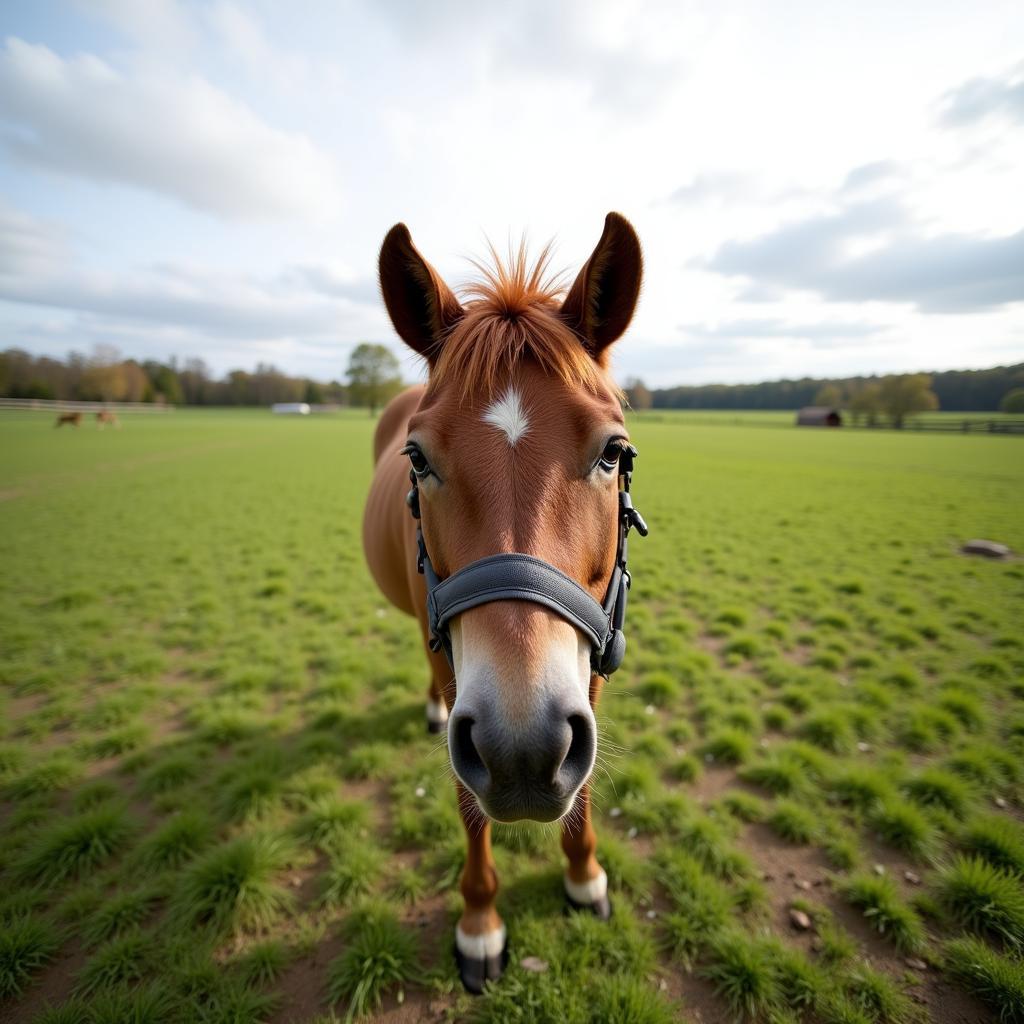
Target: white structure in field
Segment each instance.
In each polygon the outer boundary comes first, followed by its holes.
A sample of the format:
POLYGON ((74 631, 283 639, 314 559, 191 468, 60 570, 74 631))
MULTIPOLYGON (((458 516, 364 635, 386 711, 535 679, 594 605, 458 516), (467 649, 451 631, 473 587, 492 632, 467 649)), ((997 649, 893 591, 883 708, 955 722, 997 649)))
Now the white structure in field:
POLYGON ((276 403, 272 405, 271 410, 274 414, 293 415, 309 415, 311 411, 309 403, 276 403))

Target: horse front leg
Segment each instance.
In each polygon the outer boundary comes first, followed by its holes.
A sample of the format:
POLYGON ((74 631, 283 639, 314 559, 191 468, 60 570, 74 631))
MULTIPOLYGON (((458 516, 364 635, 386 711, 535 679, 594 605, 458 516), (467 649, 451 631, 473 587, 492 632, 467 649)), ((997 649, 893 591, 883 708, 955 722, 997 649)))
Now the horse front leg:
POLYGON ((426 719, 428 733, 437 734, 444 732, 447 726, 449 710, 454 703, 456 694, 454 676, 444 654, 431 651, 427 640, 426 629, 424 626, 424 645, 430 669, 431 677, 426 700, 426 719))
POLYGON ((573 909, 588 910, 602 920, 607 920, 611 914, 607 876, 595 857, 597 839, 591 820, 589 782, 581 790, 573 808, 563 820, 561 844, 568 862, 564 878, 564 884, 567 901, 573 909))
POLYGON ((485 982, 499 979, 508 961, 506 930, 495 906, 498 883, 491 848, 490 822, 481 812, 472 796, 461 783, 456 783, 460 812, 467 837, 467 855, 460 885, 465 907, 456 928, 456 959, 463 984, 469 992, 482 994, 485 982))
MULTIPOLYGON (((567 901, 572 908, 590 911, 602 920, 607 920, 611 914, 607 876, 595 857, 597 841, 591 818, 590 785, 588 781, 582 788, 573 807, 563 820, 561 843, 568 862, 564 878, 564 884, 567 901)), ((597 707, 604 681, 603 677, 595 674, 591 676, 589 698, 592 707, 597 707)))

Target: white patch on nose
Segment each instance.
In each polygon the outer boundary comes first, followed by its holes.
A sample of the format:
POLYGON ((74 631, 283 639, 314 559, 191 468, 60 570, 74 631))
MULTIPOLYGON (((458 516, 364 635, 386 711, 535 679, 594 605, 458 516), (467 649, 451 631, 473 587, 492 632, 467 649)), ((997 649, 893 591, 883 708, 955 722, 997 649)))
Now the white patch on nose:
POLYGON ((491 405, 484 413, 483 420, 501 430, 506 436, 510 445, 514 446, 529 430, 529 421, 519 392, 513 388, 509 388, 502 397, 491 405))

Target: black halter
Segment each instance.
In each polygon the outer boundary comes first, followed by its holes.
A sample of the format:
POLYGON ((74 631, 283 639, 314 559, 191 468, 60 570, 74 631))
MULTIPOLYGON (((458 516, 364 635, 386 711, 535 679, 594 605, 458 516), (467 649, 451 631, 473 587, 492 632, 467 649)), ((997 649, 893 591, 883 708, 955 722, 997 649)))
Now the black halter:
MULTIPOLYGON (((638 452, 631 444, 623 447, 619 459, 618 536, 615 562, 603 604, 599 603, 578 583, 547 562, 521 553, 497 554, 475 561, 442 581, 436 575, 426 550, 421 523, 417 523, 418 571, 425 576, 431 651, 443 650, 454 671, 449 624, 454 617, 471 608, 495 601, 524 600, 546 606, 578 629, 590 640, 592 671, 606 677, 620 667, 625 653, 624 619, 631 578, 627 568, 627 535, 634 526, 642 537, 648 534, 647 524, 632 504, 630 492, 633 464, 638 452)), ((414 519, 420 520, 418 482, 415 473, 410 469, 411 488, 406 499, 414 519)))

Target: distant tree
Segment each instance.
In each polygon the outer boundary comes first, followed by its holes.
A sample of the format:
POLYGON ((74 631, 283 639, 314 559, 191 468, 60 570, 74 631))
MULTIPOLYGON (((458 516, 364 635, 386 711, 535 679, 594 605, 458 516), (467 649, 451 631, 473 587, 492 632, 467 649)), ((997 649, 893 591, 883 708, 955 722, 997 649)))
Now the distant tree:
POLYGON ((649 410, 653 403, 653 397, 641 379, 633 377, 628 379, 624 388, 629 406, 635 411, 649 410))
POLYGON ((999 409, 1001 412, 1019 414, 1024 412, 1024 388, 1014 388, 1005 394, 1000 402, 999 409))
POLYGON ((874 426, 882 410, 881 403, 881 392, 879 383, 875 381, 869 381, 862 384, 853 391, 848 404, 851 415, 855 424, 859 423, 862 416, 865 418, 868 426, 874 426))
POLYGON ((883 378, 880 385, 880 403, 883 410, 889 417, 894 427, 902 428, 905 417, 914 413, 934 410, 939 407, 938 399, 931 389, 931 377, 926 374, 890 375, 883 378))
POLYGON ((836 384, 832 383, 828 383, 819 388, 815 396, 814 405, 836 409, 842 408, 844 401, 842 389, 836 384))
POLYGON ((303 401, 309 404, 314 405, 322 404, 324 401, 323 389, 320 384, 312 380, 306 380, 303 401))
POLYGON ((201 358, 190 358, 185 360, 184 367, 178 373, 178 379, 185 404, 192 405, 199 405, 210 404, 211 381, 209 367, 201 358))
POLYGON ((399 360, 384 344, 361 343, 352 352, 346 374, 349 382, 349 393, 353 405, 367 405, 371 416, 402 388, 399 360))

